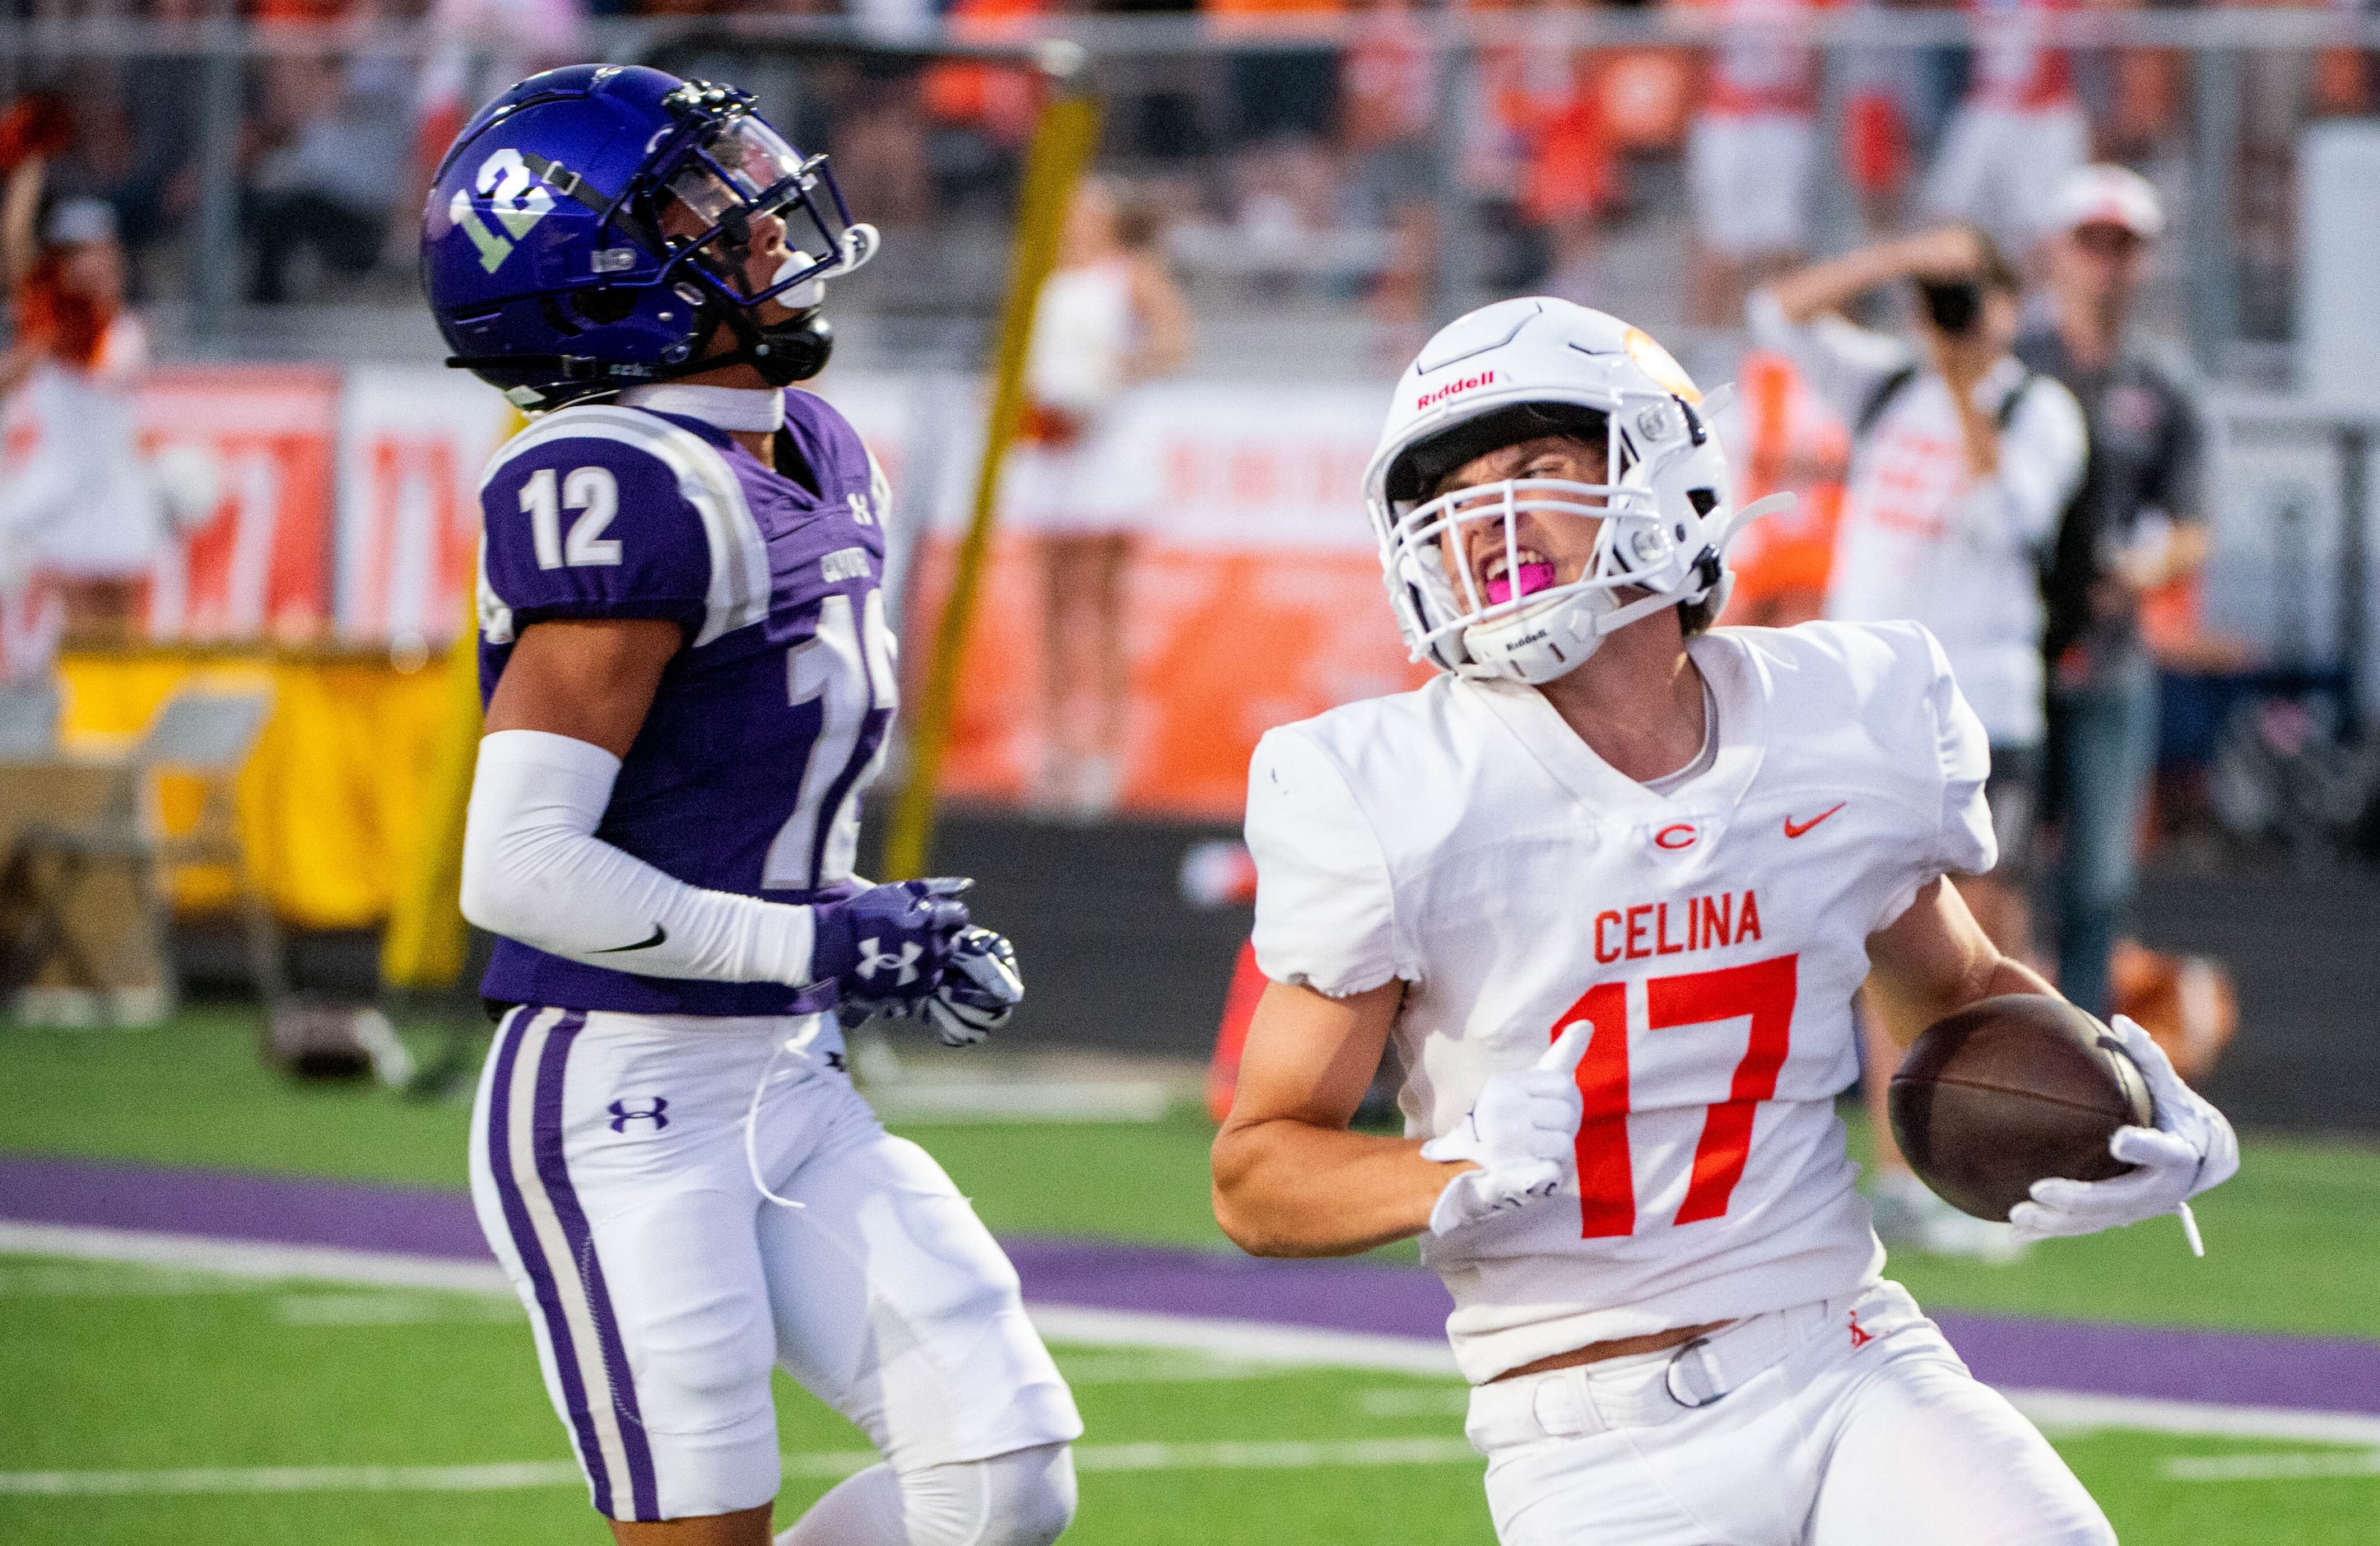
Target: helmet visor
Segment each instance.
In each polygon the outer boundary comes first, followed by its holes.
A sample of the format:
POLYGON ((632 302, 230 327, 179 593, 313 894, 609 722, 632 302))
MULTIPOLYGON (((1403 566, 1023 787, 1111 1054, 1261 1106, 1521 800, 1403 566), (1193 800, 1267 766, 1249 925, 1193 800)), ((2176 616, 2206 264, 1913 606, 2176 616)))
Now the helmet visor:
POLYGON ((683 156, 662 183, 670 196, 662 213, 664 232, 686 246, 708 274, 741 304, 751 305, 776 298, 793 287, 856 265, 862 243, 856 240, 846 207, 822 154, 805 157, 759 117, 739 113, 719 122, 683 156), (755 225, 766 216, 783 222, 783 252, 777 252, 773 234, 755 225))

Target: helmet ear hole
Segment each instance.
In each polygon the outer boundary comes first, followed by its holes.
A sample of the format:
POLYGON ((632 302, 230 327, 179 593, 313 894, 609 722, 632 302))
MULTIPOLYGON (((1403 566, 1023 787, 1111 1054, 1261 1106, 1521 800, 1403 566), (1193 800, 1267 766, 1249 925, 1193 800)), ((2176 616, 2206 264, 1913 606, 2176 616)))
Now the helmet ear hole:
POLYGON ((1707 487, 1688 489, 1685 495, 1698 516, 1706 517, 1717 505, 1718 499, 1715 490, 1707 487))
POLYGON ((624 287, 605 286, 574 293, 572 299, 574 309, 588 323, 600 326, 614 324, 625 319, 635 310, 636 293, 624 287))

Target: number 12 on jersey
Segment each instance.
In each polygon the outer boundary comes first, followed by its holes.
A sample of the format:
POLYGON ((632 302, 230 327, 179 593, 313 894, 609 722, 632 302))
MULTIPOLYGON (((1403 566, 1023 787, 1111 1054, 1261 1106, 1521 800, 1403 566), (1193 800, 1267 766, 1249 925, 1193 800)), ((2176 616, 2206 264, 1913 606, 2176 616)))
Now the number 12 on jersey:
MULTIPOLYGON (((1645 982, 1648 1028, 1651 1031, 1749 1017, 1747 1050, 1734 1070, 1727 1101, 1707 1106, 1685 1197, 1673 1222, 1681 1224, 1723 1216, 1745 1168, 1757 1105, 1773 1097, 1788 1050, 1797 988, 1797 956, 1791 955, 1741 966, 1650 979, 1645 982)), ((1627 983, 1605 982, 1592 987, 1554 1022, 1549 1036, 1557 1040, 1572 1026, 1585 1021, 1594 1028, 1576 1073, 1585 1108, 1575 1148, 1584 1238, 1628 1236, 1635 1227, 1635 1187, 1627 1123, 1630 1102, 1627 983)))

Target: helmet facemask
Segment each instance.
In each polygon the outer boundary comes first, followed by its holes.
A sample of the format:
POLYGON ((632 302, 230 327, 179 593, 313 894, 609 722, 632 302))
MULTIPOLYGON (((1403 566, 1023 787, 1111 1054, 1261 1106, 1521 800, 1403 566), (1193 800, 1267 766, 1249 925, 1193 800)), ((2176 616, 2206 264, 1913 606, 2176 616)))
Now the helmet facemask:
POLYGON ((1691 408, 1678 398, 1649 394, 1621 394, 1608 409, 1572 403, 1525 403, 1458 426, 1413 448, 1388 478, 1392 586, 1419 651, 1463 673, 1540 683, 1565 674, 1586 659, 1609 633, 1656 611, 1706 596, 1718 578, 1718 561, 1699 529, 1665 515, 1658 483, 1696 444, 1691 408), (1596 481, 1524 476, 1436 492, 1455 469, 1497 449, 1555 434, 1599 450, 1604 471, 1596 481), (1569 577, 1531 534, 1546 530, 1533 517, 1598 521, 1590 550, 1569 577), (1638 436, 1660 448, 1648 458, 1639 452, 1638 436))
POLYGON ((872 256, 876 242, 874 227, 854 224, 824 154, 803 157, 744 102, 718 88, 705 89, 729 97, 727 103, 689 126, 683 147, 654 170, 654 220, 667 248, 681 261, 693 264, 733 305, 748 310, 773 300, 791 311, 816 306, 822 280, 856 269, 872 256), (748 259, 755 220, 771 215, 784 223, 786 256, 763 282, 753 281, 748 259))
POLYGON ((644 213, 669 258, 663 273, 714 324, 688 345, 681 367, 706 371, 735 363, 750 364, 772 385, 791 384, 824 368, 832 334, 818 312, 826 279, 853 272, 873 257, 878 240, 874 227, 854 223, 824 154, 804 157, 751 110, 748 95, 729 89, 690 81, 668 100, 683 126, 655 162, 644 213), (753 247, 765 220, 783 224, 783 256, 761 275, 754 274, 753 247), (698 338, 710 336, 718 324, 733 332, 739 347, 726 355, 700 355, 698 338))

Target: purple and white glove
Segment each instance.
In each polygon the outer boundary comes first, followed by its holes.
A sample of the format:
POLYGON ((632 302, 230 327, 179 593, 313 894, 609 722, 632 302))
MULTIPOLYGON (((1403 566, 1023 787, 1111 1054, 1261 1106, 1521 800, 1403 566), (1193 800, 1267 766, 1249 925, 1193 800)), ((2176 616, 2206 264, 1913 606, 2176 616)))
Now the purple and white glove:
POLYGON ((968 925, 968 909, 957 897, 973 884, 968 879, 935 878, 873 886, 846 897, 813 904, 812 982, 837 981, 846 1011, 858 1009, 902 1014, 914 1012, 933 992, 959 935, 968 925))
POLYGON ((1531 1067, 1488 1075, 1463 1122, 1421 1147, 1421 1157, 1435 1162, 1467 1161, 1480 1167, 1456 1175, 1440 1192, 1429 1218, 1430 1234, 1440 1236, 1559 1192, 1574 1174, 1576 1138, 1585 1109, 1575 1075, 1593 1027, 1584 1021, 1567 1029, 1531 1067))
POLYGON ((2137 1168, 2113 1178, 2091 1183, 2056 1176, 2034 1182, 2028 1201, 2017 1203, 2008 1217, 2019 1240, 2084 1235, 2141 1222, 2169 1212, 2180 1214, 2193 1254, 2204 1256, 2204 1245, 2186 1199, 2233 1176, 2240 1165, 2236 1134, 2221 1113, 2178 1077, 2166 1053, 2136 1022, 2118 1015, 2110 1027, 2123 1052, 2141 1068, 2153 1102, 2155 1127, 2130 1126, 2119 1129, 2108 1141, 2111 1154, 2137 1168))
POLYGON ((919 1012, 945 1047, 976 1045, 1009 1021, 1025 992, 1014 946, 1003 935, 977 926, 960 931, 931 992, 921 1003, 919 1012))

